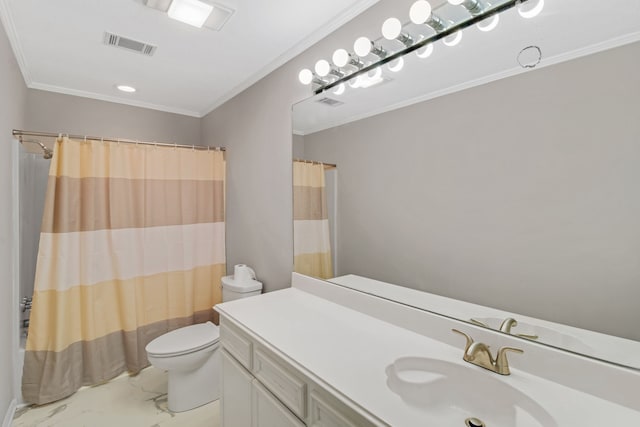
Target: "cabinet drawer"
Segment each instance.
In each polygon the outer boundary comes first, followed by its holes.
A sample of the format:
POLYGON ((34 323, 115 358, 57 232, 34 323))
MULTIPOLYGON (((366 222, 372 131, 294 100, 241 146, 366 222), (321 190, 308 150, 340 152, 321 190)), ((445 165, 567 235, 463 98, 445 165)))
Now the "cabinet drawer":
POLYGON ((373 424, 357 414, 354 410, 348 407, 334 397, 323 391, 314 387, 311 391, 309 398, 309 412, 308 427, 356 427, 373 426, 373 424))
POLYGON ((223 347, 232 355, 246 368, 251 371, 252 367, 252 342, 250 338, 238 328, 223 319, 220 326, 220 336, 223 347))
POLYGON ((254 348, 253 371, 256 378, 296 415, 303 420, 306 416, 306 395, 307 387, 305 381, 294 372, 275 357, 260 348, 254 348))

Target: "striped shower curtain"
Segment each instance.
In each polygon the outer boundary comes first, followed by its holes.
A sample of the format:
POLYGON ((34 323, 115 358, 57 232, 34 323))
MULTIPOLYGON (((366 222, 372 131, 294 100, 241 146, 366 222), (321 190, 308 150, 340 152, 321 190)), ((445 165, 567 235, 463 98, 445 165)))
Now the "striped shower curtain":
POLYGON ((148 365, 145 347, 152 339, 172 329, 213 319, 212 306, 220 301, 220 279, 225 273, 225 225, 224 220, 225 162, 223 152, 64 139, 57 140, 50 169, 37 263, 34 296, 24 364, 23 395, 27 402, 41 404, 64 398, 82 386, 96 384, 110 379, 125 371, 135 373, 148 365))
POLYGON ((325 186, 325 169, 323 164, 314 164, 301 161, 294 161, 293 166, 294 242, 294 271, 299 273, 324 279, 333 277, 333 271, 331 258, 330 235, 325 186))

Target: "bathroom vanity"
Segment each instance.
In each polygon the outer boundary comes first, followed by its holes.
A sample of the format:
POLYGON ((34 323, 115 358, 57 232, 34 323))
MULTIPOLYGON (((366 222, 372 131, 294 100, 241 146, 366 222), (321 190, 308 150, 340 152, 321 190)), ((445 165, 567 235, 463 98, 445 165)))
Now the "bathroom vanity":
POLYGON ((222 426, 415 426, 419 425, 464 426, 481 421, 487 426, 573 426, 634 425, 640 416, 640 401, 637 394, 640 384, 640 372, 537 344, 319 280, 294 274, 292 288, 215 306, 221 316, 222 370, 222 426), (489 345, 495 355, 498 348, 506 346, 520 348, 525 354, 509 354, 512 375, 503 376, 463 361, 464 339, 451 331, 452 327, 461 330, 477 341, 489 345))
POLYGON ((384 425, 358 407, 348 402, 308 372, 285 354, 274 349, 266 342, 242 327, 236 322, 226 317, 221 327, 224 346, 222 357, 222 367, 225 396, 222 402, 222 413, 223 425, 232 426, 269 426, 292 427, 308 425, 313 426, 361 426, 384 425))

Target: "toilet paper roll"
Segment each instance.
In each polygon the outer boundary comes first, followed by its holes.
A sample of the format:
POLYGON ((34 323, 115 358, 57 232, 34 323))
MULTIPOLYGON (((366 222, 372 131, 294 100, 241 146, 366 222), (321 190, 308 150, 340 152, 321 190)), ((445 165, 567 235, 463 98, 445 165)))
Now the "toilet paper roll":
POLYGON ((244 264, 239 264, 234 266, 234 281, 237 283, 247 283, 251 281, 251 280, 255 280, 256 276, 254 270, 244 264))

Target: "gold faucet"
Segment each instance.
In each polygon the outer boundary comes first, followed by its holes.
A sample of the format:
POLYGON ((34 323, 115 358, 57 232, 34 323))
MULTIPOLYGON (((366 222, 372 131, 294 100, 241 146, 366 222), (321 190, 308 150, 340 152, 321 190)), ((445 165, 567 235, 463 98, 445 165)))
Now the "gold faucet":
POLYGON ((507 317, 501 324, 500 327, 500 331, 507 333, 507 334, 511 334, 511 328, 517 326, 518 324, 517 320, 511 317, 507 317))
MULTIPOLYGON (((534 335, 514 333, 511 330, 512 328, 517 326, 518 324, 517 320, 508 316, 501 324, 499 328, 500 331, 505 333, 524 338, 532 340, 540 339, 538 335, 534 335)), ((486 328, 493 329, 489 325, 476 319, 472 318, 471 317, 470 321, 475 324, 486 328)))
POLYGON ((512 327, 517 327, 518 323, 516 319, 509 317, 502 322, 500 327, 500 331, 520 337, 529 339, 536 340, 540 337, 538 335, 518 334, 519 333, 514 334, 510 331, 512 327))
POLYGON ((475 342, 470 336, 463 332, 456 329, 452 329, 453 332, 463 335, 467 341, 463 356, 463 360, 502 375, 510 375, 510 371, 506 352, 509 351, 523 353, 523 350, 511 347, 503 347, 498 350, 496 358, 494 359, 489 348, 486 344, 479 342, 475 342))

